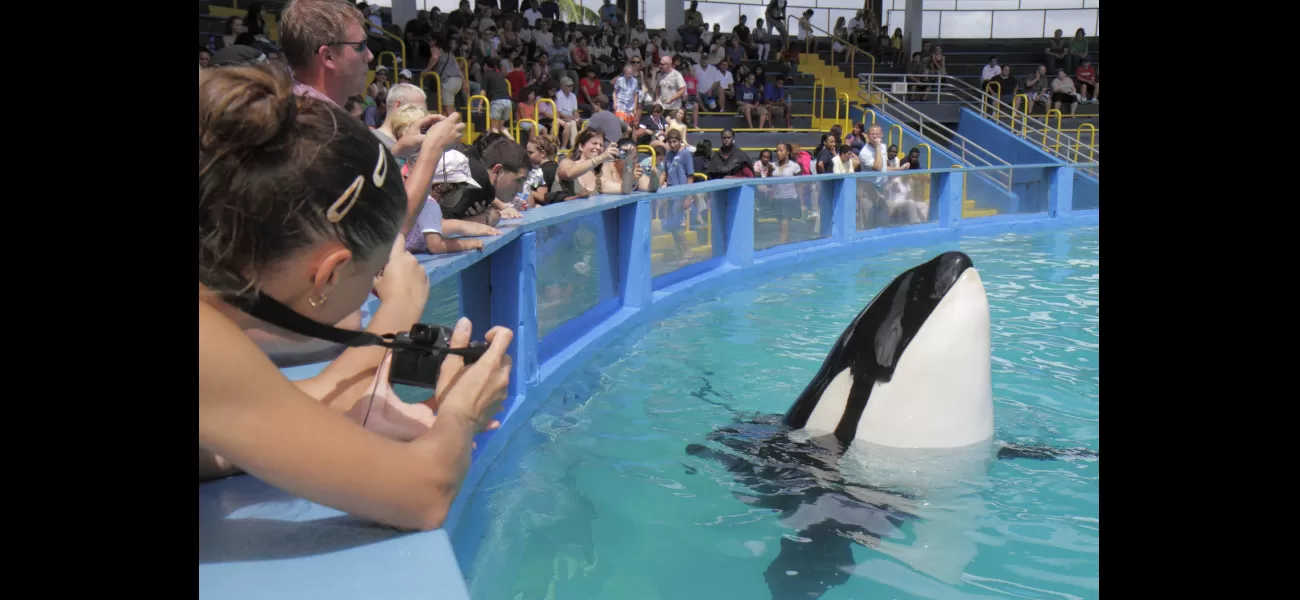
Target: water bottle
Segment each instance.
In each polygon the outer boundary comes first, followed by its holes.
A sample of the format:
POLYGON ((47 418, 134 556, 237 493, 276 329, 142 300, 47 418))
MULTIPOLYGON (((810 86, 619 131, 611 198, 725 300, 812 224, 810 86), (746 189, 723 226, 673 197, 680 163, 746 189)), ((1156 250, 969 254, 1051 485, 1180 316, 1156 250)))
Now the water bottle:
POLYGON ((646 174, 649 176, 649 192, 655 192, 659 189, 660 181, 659 172, 656 165, 652 164, 651 167, 646 174))
POLYGON ((620 193, 625 195, 630 193, 636 189, 636 185, 635 168, 639 158, 639 154, 636 146, 625 146, 621 149, 623 153, 623 167, 621 187, 620 193))

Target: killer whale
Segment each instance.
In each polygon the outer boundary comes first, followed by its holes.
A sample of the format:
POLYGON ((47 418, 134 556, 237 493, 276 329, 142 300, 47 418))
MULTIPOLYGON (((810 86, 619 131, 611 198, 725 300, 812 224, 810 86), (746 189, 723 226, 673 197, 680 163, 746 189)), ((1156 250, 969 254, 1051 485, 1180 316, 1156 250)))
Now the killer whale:
MULTIPOLYGON (((707 396, 722 396, 708 384, 695 397, 731 410, 734 422, 707 435, 708 444, 689 444, 687 454, 722 465, 746 491, 735 495, 745 504, 777 512, 781 522, 795 532, 780 539, 780 550, 763 573, 773 599, 816 598, 852 577, 854 543, 871 547, 937 579, 954 583, 975 554, 974 544, 963 532, 975 526, 985 505, 969 491, 946 483, 964 481, 978 488, 991 459, 1096 458, 1088 450, 996 444, 994 438, 988 299, 978 272, 966 254, 949 251, 898 275, 858 314, 833 345, 817 374, 783 416, 745 414, 707 396), (961 507, 938 515, 924 503, 946 493, 944 507, 961 507), (900 528, 911 520, 913 533, 905 536, 900 528)), ((688 475, 699 467, 687 464, 688 475)))

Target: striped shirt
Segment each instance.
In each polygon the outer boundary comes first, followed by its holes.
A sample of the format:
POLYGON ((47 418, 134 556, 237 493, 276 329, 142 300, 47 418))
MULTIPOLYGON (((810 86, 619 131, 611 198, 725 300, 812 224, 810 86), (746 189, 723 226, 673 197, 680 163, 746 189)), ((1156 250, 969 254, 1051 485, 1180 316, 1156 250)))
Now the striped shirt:
POLYGON ((307 96, 338 106, 338 104, 328 97, 310 86, 294 80, 293 91, 294 95, 307 96))

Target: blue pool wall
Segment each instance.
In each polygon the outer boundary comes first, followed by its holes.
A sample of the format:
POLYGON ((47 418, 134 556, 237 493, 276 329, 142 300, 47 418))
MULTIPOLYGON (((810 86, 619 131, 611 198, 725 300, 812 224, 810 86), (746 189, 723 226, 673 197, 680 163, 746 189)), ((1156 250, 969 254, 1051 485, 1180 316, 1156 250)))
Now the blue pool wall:
MULTIPOLYGON (((999 124, 969 108, 961 108, 959 118, 958 133, 1013 165, 1052 163, 1065 164, 1062 160, 1050 154, 1042 148, 1043 140, 1032 135, 1027 139, 1013 134, 1006 126, 999 124)), ((1047 201, 1046 189, 1052 184, 1046 177, 1046 172, 1038 169, 1014 169, 1013 190, 1021 200, 1019 212, 1033 211, 1047 201)), ((1076 169, 1073 182, 1074 188, 1073 209, 1099 209, 1099 179, 1076 169)), ((1003 208, 990 204, 990 208, 1003 208)), ((1048 137, 1048 143, 1055 141, 1048 137)), ((1008 209, 1001 212, 1013 212, 1008 209)))
MULTIPOLYGON (((635 325, 658 320, 706 286, 739 286, 807 260, 821 260, 836 253, 859 256, 901 246, 929 246, 966 236, 1097 224, 1099 210, 1074 210, 1075 168, 1052 162, 1017 166, 1043 171, 1047 199, 1042 211, 962 219, 962 181, 976 181, 982 169, 934 168, 916 174, 931 174, 931 209, 938 217, 925 224, 856 229, 856 180, 880 176, 874 173, 832 174, 761 180, 765 184, 821 184, 830 222, 822 221, 826 237, 758 250, 754 249, 755 179, 716 180, 626 196, 600 196, 526 211, 524 218, 499 225, 504 234, 486 239, 484 251, 420 257, 433 285, 457 277, 461 313, 473 320, 478 340, 490 326, 501 325, 514 330, 512 379, 499 430, 478 435, 473 465, 442 530, 424 533, 395 532, 271 488, 247 475, 200 485, 200 596, 213 599, 286 598, 469 598, 461 572, 477 551, 478 534, 486 530, 486 506, 466 506, 490 465, 530 450, 506 444, 534 407, 599 349, 635 325), (585 311, 539 336, 538 309, 539 233, 580 221, 598 230, 595 243, 606 263, 596 303, 585 311), (652 278, 651 237, 652 201, 706 193, 713 204, 711 259, 652 278)), ((312 377, 325 363, 284 369, 290 380, 312 377)), ((935 147, 934 166, 953 164, 950 153, 935 147)), ((374 311, 374 300, 362 312, 374 311)))

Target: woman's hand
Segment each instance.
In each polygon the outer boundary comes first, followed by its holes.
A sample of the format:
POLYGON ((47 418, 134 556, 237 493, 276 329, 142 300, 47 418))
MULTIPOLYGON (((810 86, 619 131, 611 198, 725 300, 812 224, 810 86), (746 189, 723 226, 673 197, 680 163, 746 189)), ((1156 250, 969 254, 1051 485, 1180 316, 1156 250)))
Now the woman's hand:
POLYGON ((500 211, 501 219, 515 219, 522 218, 522 216, 517 209, 512 206, 507 206, 500 211))
POLYGON ((405 238, 399 235, 390 251, 389 261, 379 276, 375 277, 374 288, 382 303, 397 302, 416 310, 422 312, 428 297, 429 289, 428 275, 424 268, 412 254, 405 249, 405 238))
POLYGON ((602 154, 597 157, 601 163, 608 163, 618 160, 619 148, 615 145, 610 145, 602 154))
POLYGON ((494 227, 479 223, 466 221, 463 226, 461 233, 466 236, 492 236, 501 235, 500 231, 494 227))
POLYGON ((426 117, 419 122, 420 129, 428 128, 422 148, 427 151, 433 151, 449 147, 464 136, 465 125, 461 120, 460 113, 453 113, 450 117, 436 114, 426 117))
POLYGON ((644 174, 644 170, 641 164, 637 163, 634 168, 634 179, 639 180, 644 174))
MULTIPOLYGON (((475 432, 496 429, 501 424, 492 418, 501 408, 502 401, 506 398, 512 361, 505 353, 513 338, 513 332, 503 327, 495 327, 488 331, 485 337, 489 344, 487 351, 473 364, 466 367, 462 357, 448 354, 442 363, 432 407, 440 418, 453 418, 473 424, 475 432)), ((462 317, 457 323, 450 340, 450 348, 467 348, 472 329, 470 321, 462 317)))

